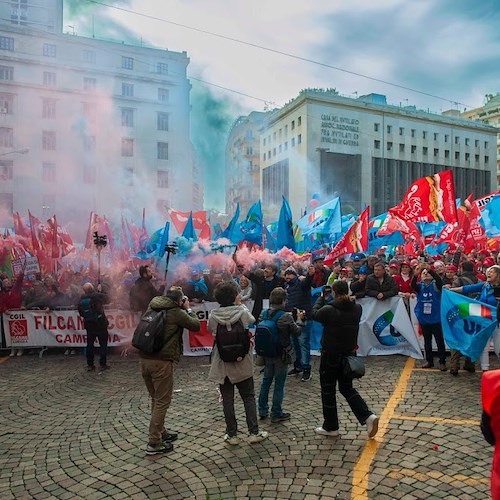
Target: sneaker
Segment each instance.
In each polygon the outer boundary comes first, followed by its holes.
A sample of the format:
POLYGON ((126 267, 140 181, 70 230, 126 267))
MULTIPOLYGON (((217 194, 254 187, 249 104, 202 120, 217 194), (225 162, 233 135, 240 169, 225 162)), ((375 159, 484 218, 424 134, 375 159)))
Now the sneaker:
POLYGON ((378 431, 379 417, 374 414, 371 414, 367 419, 365 423, 367 430, 368 438, 371 439, 375 436, 378 431))
POLYGON ((302 373, 302 370, 295 368, 294 368, 288 372, 288 375, 296 375, 302 373))
POLYGON ((9 355, 9 357, 14 357, 16 354, 16 350, 14 349, 12 349, 9 355))
POLYGON ((447 371, 447 367, 446 367, 445 363, 440 363, 439 366, 439 368, 441 372, 445 372, 447 371))
POLYGON ((338 437, 340 434, 338 430, 327 431, 322 427, 318 427, 314 430, 316 434, 328 436, 333 437, 338 437))
POLYGON ((290 420, 291 414, 288 412, 284 412, 280 415, 274 416, 271 417, 271 422, 274 423, 278 423, 284 421, 290 420))
POLYGON ((240 439, 236 436, 230 436, 227 434, 225 434, 224 439, 224 441, 230 445, 235 446, 239 445, 240 441, 240 439))
POLYGON ((153 455, 165 453, 169 452, 173 450, 173 444, 169 442, 159 442, 161 443, 156 443, 154 444, 150 443, 147 445, 146 452, 147 455, 153 455))
POLYGON ((68 356, 70 352, 69 348, 68 350, 67 348, 64 353, 64 356, 68 356))
POLYGON ((23 356, 23 349, 18 349, 17 351, 17 355, 18 357, 23 356))
POLYGON ((100 365, 100 371, 103 371, 108 370, 112 367, 109 365, 100 365))
POLYGON ((264 431, 261 431, 256 434, 251 434, 249 437, 248 442, 251 444, 259 443, 268 437, 268 432, 264 431))
POLYGON ((259 415, 259 417, 262 421, 263 420, 267 419, 269 415, 267 413, 265 414, 259 415))
POLYGON ((93 365, 89 366, 87 366, 87 371, 90 372, 95 371, 95 366, 93 365))
POLYGON ((170 433, 166 431, 164 431, 161 436, 161 440, 164 442, 172 442, 178 439, 178 434, 176 433, 170 433))
POLYGON ((73 349, 71 349, 69 353, 71 355, 75 355, 76 353, 77 352, 73 349))
POLYGON ((455 377, 459 376, 458 375, 458 370, 456 369, 450 369, 450 374, 455 377))
POLYGON ((303 382, 311 381, 312 377, 311 371, 304 371, 301 380, 303 382))
POLYGON ((422 366, 421 368, 427 369, 432 368, 434 368, 434 364, 430 362, 426 361, 422 366))

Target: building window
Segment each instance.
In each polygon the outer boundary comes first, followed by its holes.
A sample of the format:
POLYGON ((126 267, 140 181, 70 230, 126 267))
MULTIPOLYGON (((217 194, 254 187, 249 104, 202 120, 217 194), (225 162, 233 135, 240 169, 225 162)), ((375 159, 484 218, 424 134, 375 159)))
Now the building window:
POLYGON ((465 161, 468 162, 470 161, 470 153, 467 153, 466 151, 465 156, 465 161))
POLYGON ((439 155, 439 150, 438 148, 434 148, 434 157, 438 157, 439 155))
POLYGON ((13 178, 13 160, 0 160, 0 180, 9 180, 13 178))
POLYGON ((265 162, 266 158, 266 154, 264 151, 263 155, 263 159, 265 162))
POLYGON ((47 87, 51 87, 52 88, 56 86, 57 77, 55 72, 44 72, 43 75, 43 85, 47 87))
POLYGON ((156 72, 159 74, 168 74, 168 64, 166 63, 158 62, 156 66, 156 72))
POLYGON ((374 140, 374 148, 376 149, 380 149, 380 140, 374 140))
POLYGON ((439 136, 439 135, 438 133, 434 133, 433 135, 434 137, 434 141, 437 141, 439 136))
POLYGON ((84 136, 84 150, 88 152, 94 152, 96 149, 96 137, 94 136, 84 136))
POLYGON ((56 57, 56 45, 54 44, 50 44, 44 43, 43 46, 43 56, 52 57, 56 57))
POLYGON ((447 143, 449 142, 449 135, 445 135, 444 138, 444 142, 447 143))
POLYGON ((0 146, 5 147, 13 147, 13 130, 12 128, 0 127, 0 146))
POLYGON ((124 69, 133 70, 134 68, 134 59, 131 57, 122 56, 122 68, 124 69))
POLYGON ((484 158, 484 162, 485 164, 489 164, 489 156, 485 156, 484 158))
POLYGON ((392 127, 391 125, 387 125, 387 134, 391 134, 392 132, 392 127))
POLYGON ((87 63, 90 63, 95 64, 96 62, 96 54, 94 51, 90 50, 83 50, 83 61, 87 63))
POLYGON ((124 157, 132 157, 134 154, 134 140, 130 138, 122 138, 121 156, 124 157))
POLYGON ((266 144, 266 138, 263 138, 263 145, 265 148, 266 144))
POLYGON ((164 142, 158 142, 157 145, 157 159, 166 160, 168 160, 168 143, 164 142))
POLYGON ((53 119, 57 118, 56 117, 56 101, 55 99, 43 98, 42 101, 42 118, 53 119))
POLYGON ((459 160, 460 156, 460 152, 456 151, 454 155, 455 159, 455 160, 459 160))
POLYGON ((42 181, 45 182, 54 182, 56 179, 56 167, 55 163, 43 163, 42 166, 42 181))
POLYGON ((459 143, 459 138, 460 140, 459 136, 455 136, 455 144, 458 145, 459 143))
POLYGON ((276 132, 273 132, 273 141, 276 141, 276 132))
POLYGON ((449 159, 450 157, 450 152, 449 150, 445 150, 445 159, 449 159))
POLYGON ((404 135, 404 129, 405 128, 401 127, 399 129, 399 135, 402 136, 404 135))
POLYGON ((423 147, 422 152, 425 157, 428 153, 428 147, 423 147))
POLYGON ((282 134, 282 130, 280 127, 279 132, 279 137, 281 140, 282 134))
POLYGON ((399 152, 403 153, 405 150, 405 144, 401 143, 399 145, 399 152))
POLYGON ((489 143, 490 142, 486 141, 484 143, 484 147, 486 150, 489 146, 489 143))
POLYGON ((0 209, 2 209, 8 212, 8 213, 12 213, 13 211, 13 193, 9 193, 1 192, 0 195, 0 209))
POLYGON ((278 149, 278 153, 282 153, 282 145, 280 144, 278 149))
POLYGON ((288 125, 285 125, 285 132, 284 130, 285 136, 288 134, 288 125))
POLYGON ((276 156, 276 149, 274 146, 273 151, 273 156, 276 156))
POLYGON ((293 136, 291 139, 291 146, 294 147, 295 147, 295 139, 293 136))
POLYGON ((297 122, 297 126, 301 126, 301 116, 299 116, 297 122))
POLYGON ((0 114, 4 115, 8 114, 12 114, 13 106, 13 96, 8 94, 0 94, 0 114))
POLYGON ((84 91, 95 91, 96 87, 96 79, 94 78, 84 77, 83 82, 83 87, 84 91))
POLYGON ((422 134, 423 139, 427 139, 427 131, 423 131, 422 134))
POLYGON ((157 112, 157 130, 164 131, 168 131, 169 129, 169 114, 164 112, 157 112))
POLYGON ((14 51, 14 38, 12 37, 0 36, 0 49, 4 50, 13 51, 14 51))
POLYGON ((13 80, 14 69, 13 67, 0 65, 0 80, 13 80))
POLYGON ((411 129, 411 137, 414 138, 416 137, 416 129, 411 129))
POLYGON ((121 111, 121 123, 123 127, 133 127, 134 125, 134 109, 132 108, 122 108, 121 111))
POLYGON ((288 141, 285 141, 284 146, 285 151, 289 150, 288 149, 288 141))
POLYGON ((412 145, 411 148, 411 152, 412 154, 416 153, 416 145, 412 145))
POLYGON ((126 83, 122 83, 122 96, 127 97, 133 97, 134 95, 134 84, 126 83))
POLYGON ((379 132, 380 130, 380 123, 374 123, 374 130, 375 132, 379 132))
POLYGON ((253 155, 253 148, 252 146, 248 146, 246 149, 246 155, 250 155, 249 156, 253 155))
POLYGON ((475 140, 475 146, 476 148, 479 147, 479 140, 475 140))
POLYGON ((465 145, 468 146, 469 146, 470 143, 470 139, 469 138, 465 138, 465 145))
POLYGON ((157 187, 160 188, 168 188, 168 171, 162 170, 158 170, 157 175, 157 187))
POLYGON ((42 149, 45 150, 56 150, 56 132, 54 131, 42 131, 42 149))
POLYGON ((158 100, 161 102, 168 102, 169 100, 169 90, 164 88, 158 88, 158 100))
POLYGON ((126 167, 124 170, 124 185, 127 186, 133 186, 134 184, 134 169, 131 167, 126 167))
POLYGON ((295 128, 295 122, 296 121, 292 120, 291 125, 291 130, 294 130, 295 128))
POLYGON ((392 151, 393 147, 393 143, 389 141, 387 143, 387 151, 392 151))
POLYGON ((478 155, 480 154, 476 154, 475 157, 475 162, 478 163, 479 163, 480 156, 478 155))
POLYGON ((301 136, 302 138, 301 134, 298 134, 297 139, 297 143, 300 144, 302 143, 302 139, 301 136))

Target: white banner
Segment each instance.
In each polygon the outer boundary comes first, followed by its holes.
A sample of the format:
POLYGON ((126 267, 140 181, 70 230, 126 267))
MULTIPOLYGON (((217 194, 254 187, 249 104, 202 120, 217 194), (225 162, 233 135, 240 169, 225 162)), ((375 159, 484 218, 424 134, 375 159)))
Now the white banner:
POLYGON ((32 256, 27 258, 25 257, 14 260, 11 261, 11 265, 13 276, 16 276, 23 272, 26 276, 35 274, 40 272, 39 264, 37 256, 32 256))
POLYGON ((418 359, 423 359, 417 336, 403 301, 400 297, 394 297, 381 301, 371 298, 360 299, 359 303, 363 308, 358 339, 358 352, 359 356, 376 355, 401 354, 418 359))

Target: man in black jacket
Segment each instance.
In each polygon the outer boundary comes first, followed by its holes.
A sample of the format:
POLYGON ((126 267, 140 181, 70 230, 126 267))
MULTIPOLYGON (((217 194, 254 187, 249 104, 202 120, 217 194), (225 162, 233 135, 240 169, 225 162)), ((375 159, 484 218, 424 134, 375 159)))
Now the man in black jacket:
POLYGON ((368 297, 372 297, 378 300, 383 300, 398 295, 398 288, 396 283, 392 277, 387 273, 385 271, 385 265, 381 262, 377 262, 374 266, 374 272, 366 278, 366 282, 365 295, 368 297))
POLYGON ((131 288, 129 293, 130 305, 130 310, 143 313, 146 311, 151 300, 158 295, 158 292, 151 282, 152 274, 149 265, 139 266, 139 277, 131 288))

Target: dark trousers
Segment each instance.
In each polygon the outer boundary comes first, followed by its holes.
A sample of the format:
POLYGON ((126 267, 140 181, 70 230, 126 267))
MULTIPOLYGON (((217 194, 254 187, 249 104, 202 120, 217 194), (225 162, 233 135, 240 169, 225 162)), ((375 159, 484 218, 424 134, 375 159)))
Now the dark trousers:
POLYGON ((424 338, 424 346, 426 361, 433 365, 432 342, 433 335, 437 346, 438 352, 439 363, 445 364, 446 360, 446 356, 444 339, 443 334, 442 327, 440 323, 434 324, 420 324, 421 328, 422 334, 424 338))
POLYGON ((100 348, 100 355, 99 362, 100 366, 105 366, 107 361, 107 352, 108 334, 107 325, 99 323, 91 323, 89 322, 85 324, 87 335, 86 357, 88 366, 94 366, 94 345, 96 338, 98 339, 100 348))
POLYGON ((220 389, 223 400, 223 409, 226 425, 226 433, 230 436, 236 436, 237 432, 237 424, 234 406, 234 387, 237 387, 244 404, 247 426, 250 434, 257 434, 259 431, 258 426, 253 377, 251 377, 233 385, 226 376, 224 383, 220 385, 220 389))
POLYGON ((320 363, 320 377, 321 393, 324 422, 322 428, 328 431, 335 431, 339 429, 338 415, 336 401, 336 385, 339 384, 339 392, 343 395, 357 419, 361 424, 365 423, 368 417, 372 414, 363 398, 359 394, 353 387, 352 380, 344 377, 342 371, 342 363, 343 355, 339 353, 326 353, 322 352, 320 363))

